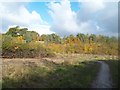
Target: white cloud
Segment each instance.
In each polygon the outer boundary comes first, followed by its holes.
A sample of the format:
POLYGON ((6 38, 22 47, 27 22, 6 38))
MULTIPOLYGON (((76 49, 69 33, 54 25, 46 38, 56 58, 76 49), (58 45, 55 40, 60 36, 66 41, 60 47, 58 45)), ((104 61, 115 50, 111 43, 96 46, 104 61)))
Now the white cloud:
MULTIPOLYGON (((64 35, 74 34, 79 33, 88 33, 101 34, 114 35, 118 35, 115 33, 118 33, 117 29, 118 25, 117 18, 118 20, 117 2, 105 2, 102 0, 94 0, 91 2, 80 2, 80 8, 79 12, 76 12, 72 11, 70 1, 68 0, 63 0, 59 3, 51 2, 48 4, 49 12, 49 13, 53 20, 53 22, 51 26, 45 21, 41 18, 40 14, 35 11, 29 12, 23 3, 14 3, 16 2, 8 3, 0 3, 0 18, 2 18, 2 26, 4 30, 6 30, 8 26, 17 25, 24 26, 22 27, 27 27, 32 30, 36 31, 40 34, 56 33, 63 36, 64 35)), ((1 30, 1 25, 0 28, 1 30)))
POLYGON ((45 32, 46 33, 51 33, 50 29, 49 31, 49 26, 47 22, 42 20, 41 16, 40 15, 40 14, 35 11, 32 11, 31 13, 26 9, 28 8, 25 8, 24 4, 20 3, 17 3, 13 2, 11 3, 0 3, 0 11, 1 15, 0 13, 0 18, 2 18, 2 29, 3 31, 1 32, 5 32, 9 26, 18 25, 24 27, 30 28, 31 30, 31 28, 39 33, 39 34, 43 33, 42 34, 45 32), (38 29, 35 29, 37 30, 33 29, 33 27, 35 28, 34 26, 38 26, 36 28, 38 29))
POLYGON ((36 0, 8 0, 10 1, 6 0, 0 0, 0 2, 32 2, 36 0))
POLYGON ((33 30, 39 33, 40 35, 45 34, 51 34, 56 32, 50 31, 50 26, 48 25, 31 25, 29 28, 30 31, 34 31, 33 30))
POLYGON ((117 33, 117 2, 105 2, 102 0, 92 0, 92 2, 80 2, 80 8, 79 12, 76 12, 72 11, 70 1, 66 0, 63 0, 59 3, 57 3, 53 2, 48 5, 50 9, 49 13, 53 19, 53 24, 50 29, 56 32, 61 35, 81 33, 92 33, 96 34, 113 35, 117 35, 114 33, 117 33))
MULTIPOLYGON (((51 27, 52 30, 63 36, 67 34, 67 35, 71 34, 84 33, 96 33, 97 28, 92 20, 87 19, 87 21, 85 21, 85 22, 81 20, 83 18, 80 18, 78 22, 77 18, 78 19, 77 15, 79 14, 77 13, 73 11, 72 11, 70 3, 68 0, 62 0, 62 2, 58 3, 53 3, 55 2, 50 3, 49 7, 51 10, 49 12, 51 16, 53 19, 53 25, 51 27)), ((83 15, 83 13, 80 13, 80 15, 83 15)), ((93 11, 99 10, 97 9, 93 11)), ((83 9, 86 11, 85 9, 87 8, 83 9)))
POLYGON ((82 2, 82 6, 81 9, 83 9, 85 11, 93 13, 100 10, 104 9, 105 7, 103 0, 93 0, 90 2, 82 2))
POLYGON ((53 26, 51 28, 53 31, 64 34, 67 30, 68 34, 70 32, 75 33, 79 28, 76 21, 76 13, 75 12, 71 10, 71 6, 69 1, 67 0, 62 0, 62 2, 58 3, 51 2, 48 6, 49 6, 50 10, 49 12, 51 16, 53 19, 53 26))
POLYGON ((110 35, 114 35, 115 36, 117 32, 118 34, 118 20, 117 22, 118 18, 118 3, 116 2, 106 2, 102 0, 97 0, 97 5, 96 3, 95 5, 96 2, 87 2, 87 5, 86 2, 81 2, 81 4, 79 12, 77 14, 77 22, 79 23, 84 22, 88 22, 90 20, 93 22, 95 22, 91 25, 95 24, 94 27, 95 25, 96 29, 94 29, 91 31, 89 32, 96 32, 98 34, 102 34, 112 36, 110 35), (98 28, 99 25, 99 30, 98 28), (89 4, 91 5, 88 5, 89 4))

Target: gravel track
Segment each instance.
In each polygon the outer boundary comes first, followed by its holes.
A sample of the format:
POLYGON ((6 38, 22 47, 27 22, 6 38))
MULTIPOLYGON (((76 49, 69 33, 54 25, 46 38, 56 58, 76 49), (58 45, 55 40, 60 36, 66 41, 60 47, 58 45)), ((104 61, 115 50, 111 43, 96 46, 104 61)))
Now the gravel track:
POLYGON ((109 66, 104 62, 103 61, 99 61, 97 62, 101 64, 101 65, 100 69, 96 78, 92 84, 92 88, 112 88, 112 79, 111 78, 109 66))

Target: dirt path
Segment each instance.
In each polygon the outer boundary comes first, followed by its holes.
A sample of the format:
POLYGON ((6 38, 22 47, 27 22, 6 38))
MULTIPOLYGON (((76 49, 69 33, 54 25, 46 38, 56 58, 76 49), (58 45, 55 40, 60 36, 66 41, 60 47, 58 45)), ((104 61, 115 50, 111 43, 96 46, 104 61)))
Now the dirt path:
POLYGON ((112 88, 112 82, 110 74, 109 66, 104 62, 102 61, 98 61, 101 65, 100 70, 97 76, 95 81, 93 82, 92 87, 93 88, 112 88))

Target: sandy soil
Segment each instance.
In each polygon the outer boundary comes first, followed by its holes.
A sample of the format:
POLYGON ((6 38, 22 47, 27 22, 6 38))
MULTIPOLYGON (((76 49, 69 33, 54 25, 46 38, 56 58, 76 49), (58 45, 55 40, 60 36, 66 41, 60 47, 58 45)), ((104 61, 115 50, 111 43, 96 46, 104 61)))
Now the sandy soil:
POLYGON ((97 62, 101 64, 101 66, 100 70, 96 78, 96 81, 95 79, 92 85, 92 88, 112 88, 112 82, 110 72, 109 66, 104 62, 103 61, 99 61, 97 62))

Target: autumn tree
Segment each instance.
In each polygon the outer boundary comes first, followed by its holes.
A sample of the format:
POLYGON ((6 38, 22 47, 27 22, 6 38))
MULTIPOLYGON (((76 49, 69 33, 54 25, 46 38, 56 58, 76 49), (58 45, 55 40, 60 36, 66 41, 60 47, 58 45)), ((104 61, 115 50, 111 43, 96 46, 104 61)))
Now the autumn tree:
POLYGON ((10 28, 6 34, 7 35, 11 35, 13 37, 19 37, 20 39, 24 38, 23 39, 27 41, 25 42, 38 41, 39 35, 37 32, 33 31, 28 31, 28 29, 26 28, 21 28, 18 26, 10 28))
POLYGON ((61 43, 61 37, 59 35, 52 33, 54 34, 50 34, 46 35, 45 34, 41 35, 42 40, 49 43, 61 43))

